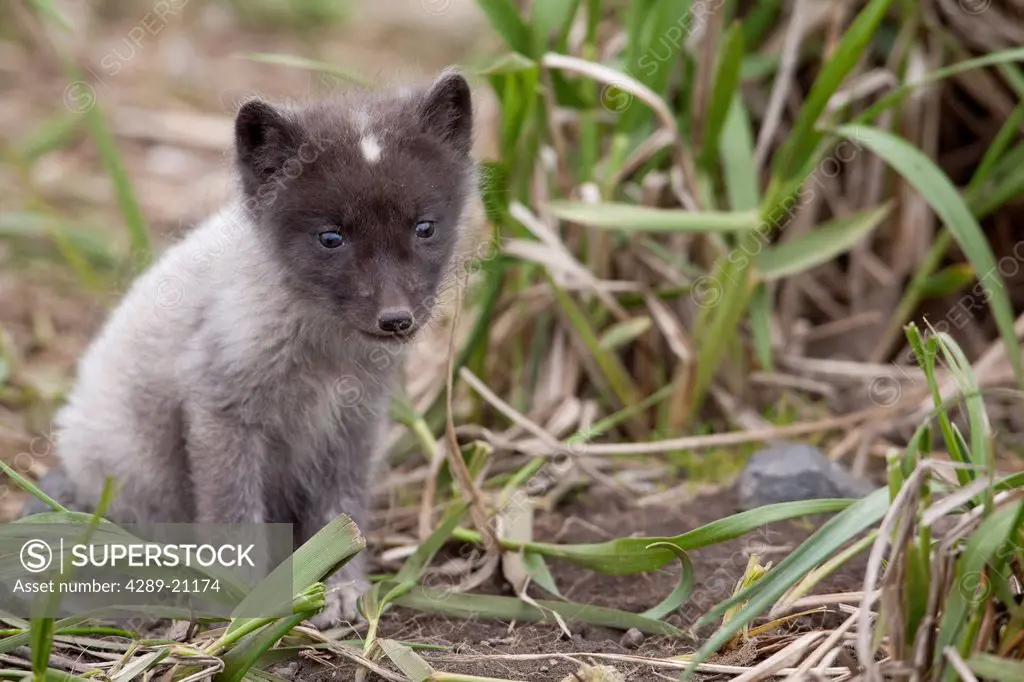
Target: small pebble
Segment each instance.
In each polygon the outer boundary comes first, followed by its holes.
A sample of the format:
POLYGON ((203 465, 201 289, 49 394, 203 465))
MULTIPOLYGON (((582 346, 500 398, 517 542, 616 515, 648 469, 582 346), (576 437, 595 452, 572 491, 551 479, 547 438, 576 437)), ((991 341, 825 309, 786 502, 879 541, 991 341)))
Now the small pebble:
POLYGON ((279 677, 288 680, 293 680, 298 672, 298 668, 299 666, 297 662, 291 662, 289 663, 284 663, 272 668, 272 672, 279 677))
POLYGON ((625 648, 632 649, 638 648, 643 642, 645 638, 644 634, 636 628, 631 628, 627 631, 626 631, 620 640, 620 645, 625 648))
POLYGON ((185 641, 188 636, 191 625, 190 621, 174 621, 169 628, 164 638, 180 642, 185 641))
POLYGON ((562 682, 626 682, 625 676, 613 667, 604 665, 590 665, 582 662, 578 671, 570 675, 563 678, 562 682))
POLYGON ((549 667, 547 666, 542 666, 539 668, 539 672, 544 673, 550 672, 549 671, 549 667))

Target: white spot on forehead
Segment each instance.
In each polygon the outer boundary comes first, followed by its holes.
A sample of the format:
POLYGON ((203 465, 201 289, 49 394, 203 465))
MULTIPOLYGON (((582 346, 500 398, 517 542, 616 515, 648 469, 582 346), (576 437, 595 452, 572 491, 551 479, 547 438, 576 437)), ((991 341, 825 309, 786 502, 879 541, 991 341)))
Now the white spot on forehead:
POLYGON ((382 150, 375 136, 369 135, 361 138, 360 143, 361 152, 368 163, 374 163, 378 161, 381 155, 382 150))
POLYGON ((359 132, 362 133, 370 126, 370 113, 363 109, 358 109, 353 114, 353 120, 359 132))

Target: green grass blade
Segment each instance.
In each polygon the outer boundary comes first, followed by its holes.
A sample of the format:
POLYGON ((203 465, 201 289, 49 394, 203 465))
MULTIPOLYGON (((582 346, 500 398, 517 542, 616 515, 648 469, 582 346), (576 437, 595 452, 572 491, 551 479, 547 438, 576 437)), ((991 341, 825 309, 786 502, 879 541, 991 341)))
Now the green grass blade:
POLYGON ((86 677, 73 674, 63 670, 59 670, 51 668, 46 671, 46 682, 87 682, 94 681, 94 677, 86 677))
MULTIPOLYGON (((948 334, 935 332, 933 328, 937 343, 946 361, 946 365, 953 375, 965 400, 971 439, 970 451, 971 461, 987 479, 993 480, 995 472, 995 463, 992 451, 991 429, 985 409, 984 401, 972 369, 970 362, 962 350, 948 334)), ((988 490, 985 497, 991 503, 992 490, 988 490)))
POLYGON ((753 344, 758 362, 765 371, 773 371, 773 354, 771 338, 771 324, 772 300, 767 284, 761 283, 754 288, 748 304, 753 344))
POLYGON ((822 134, 816 130, 816 126, 830 99, 840 86, 847 75, 857 64, 889 8, 893 0, 871 0, 860 12, 846 32, 818 75, 801 109, 785 144, 775 159, 773 183, 782 184, 794 177, 810 159, 822 138, 822 134))
POLYGON ((76 140, 83 132, 84 119, 80 114, 70 111, 64 111, 56 114, 42 121, 30 132, 14 146, 14 152, 23 162, 32 163, 41 157, 53 151, 67 147, 76 140))
POLYGON ((982 229, 956 188, 944 173, 922 152, 901 138, 873 127, 863 126, 842 126, 837 131, 840 135, 866 146, 888 163, 922 194, 951 232, 977 273, 981 273, 979 281, 988 295, 988 301, 1019 385, 1024 386, 1024 366, 1021 359, 1021 348, 1014 332, 1014 314, 997 263, 982 229))
MULTIPOLYGON (((465 366, 475 359, 483 362, 490 341, 489 333, 493 319, 494 311, 502 292, 505 279, 505 262, 500 259, 483 268, 483 279, 477 286, 476 292, 479 298, 476 306, 479 310, 468 336, 454 358, 452 371, 455 375, 465 366)), ((440 392, 427 411, 426 422, 437 430, 442 428, 446 415, 444 393, 440 392)))
POLYGON ((655 543, 663 546, 677 555, 681 563, 680 579, 673 591, 660 603, 640 615, 645 617, 660 620, 674 611, 689 600, 694 584, 694 572, 692 564, 687 553, 670 543, 655 543))
POLYGON ((729 200, 729 207, 735 211, 756 211, 760 202, 758 170, 752 162, 754 155, 754 141, 749 116, 740 96, 737 92, 728 111, 719 141, 719 151, 722 162, 724 182, 729 200))
MULTIPOLYGON (((69 82, 68 93, 75 91, 74 110, 83 115, 98 151, 101 162, 112 182, 119 207, 127 227, 133 255, 139 265, 147 264, 150 257, 149 234, 140 206, 118 150, 97 102, 95 89, 83 80, 82 75, 70 60, 66 58, 57 44, 51 40, 50 44, 57 56, 63 71, 69 82)), ((68 22, 50 0, 32 0, 32 7, 46 23, 57 25, 66 30, 70 29, 68 22)))
POLYGON ((98 150, 101 161, 113 184, 118 205, 128 232, 133 264, 139 268, 146 266, 151 259, 151 251, 148 227, 130 179, 115 142, 100 108, 94 100, 91 106, 84 112, 90 133, 98 150))
POLYGON ((639 316, 622 321, 611 326, 600 336, 599 344, 603 349, 614 350, 630 344, 652 327, 652 319, 647 316, 639 316))
POLYGON ((518 10, 511 0, 477 0, 479 6, 490 21, 491 25, 511 49, 528 56, 537 57, 540 53, 534 53, 530 29, 523 21, 518 10))
MULTIPOLYGON (((948 407, 942 400, 935 370, 935 364, 937 352, 937 340, 933 338, 924 339, 917 326, 912 323, 906 326, 906 334, 916 362, 923 371, 930 390, 941 432, 951 459, 962 464, 970 464, 969 452, 961 446, 949 416, 948 407)), ((973 480, 974 474, 973 470, 967 467, 957 467, 956 475, 961 485, 967 485, 973 480)))
POLYGON ((54 618, 32 618, 30 629, 30 647, 32 658, 33 679, 37 682, 43 682, 46 678, 46 671, 48 667, 50 653, 52 648, 54 632, 54 618))
MULTIPOLYGON (((753 531, 763 528, 765 524, 804 516, 842 511, 854 504, 853 500, 839 499, 826 499, 774 504, 736 514, 710 523, 674 537, 620 538, 601 543, 561 544, 499 540, 501 548, 515 551, 523 549, 551 558, 563 560, 603 574, 612 575, 628 575, 656 570, 676 559, 678 554, 666 547, 670 544, 683 551, 690 551, 736 538, 753 531)), ((460 528, 452 536, 459 540, 481 544, 480 533, 460 528)))
POLYGON ((881 113, 898 103, 909 92, 928 85, 969 71, 996 65, 1024 61, 1024 48, 1014 48, 962 61, 936 70, 925 75, 919 80, 901 85, 886 95, 855 118, 853 122, 862 123, 871 121, 881 113))
POLYGON ((924 279, 921 291, 921 296, 926 299, 933 299, 951 296, 965 288, 975 279, 973 268, 969 264, 963 263, 956 263, 943 269, 924 279))
POLYGON ((1011 113, 989 146, 974 172, 965 193, 968 194, 981 188, 990 177, 995 166, 1011 143, 1016 137, 1021 127, 1024 123, 1024 102, 1021 102, 1011 113))
POLYGON ((111 682, 130 682, 144 673, 157 665, 172 652, 170 648, 162 648, 134 658, 126 665, 111 676, 111 682))
POLYGON ((38 499, 45 503, 57 512, 68 512, 67 509, 40 489, 34 484, 6 463, 0 460, 0 471, 21 488, 38 499))
MULTIPOLYGON (((503 55, 486 67, 478 71, 478 75, 486 77, 514 74, 533 70, 538 68, 537 62, 517 52, 511 52, 503 55)), ((485 162, 484 167, 494 168, 499 162, 492 161, 490 162, 485 162)), ((486 182, 486 178, 481 178, 481 186, 486 182)))
POLYGON ((535 607, 515 597, 455 593, 450 591, 417 587, 395 601, 398 605, 419 611, 444 614, 449 617, 479 619, 497 619, 505 621, 534 622, 558 622, 553 613, 557 614, 568 622, 588 623, 625 630, 636 628, 648 634, 671 635, 681 635, 679 629, 658 620, 615 609, 571 602, 540 600, 536 601, 540 608, 535 607))
POLYGON ((948 646, 953 646, 962 655, 968 655, 972 642, 962 637, 973 618, 986 609, 988 602, 983 596, 987 594, 987 588, 980 578, 997 553, 1008 542, 1015 542, 1012 533, 1023 502, 1001 507, 982 522, 972 534, 956 562, 955 575, 946 594, 933 656, 933 666, 938 670, 943 664, 943 651, 948 646), (967 590, 964 586, 976 586, 976 591, 967 590))
POLYGON ((616 354, 602 347, 584 312, 578 307, 569 294, 549 278, 549 282, 557 303, 561 308, 571 328, 594 362, 621 409, 641 401, 641 395, 629 374, 616 354))
POLYGON ((936 236, 907 286, 874 353, 881 358, 898 336, 903 324, 912 314, 924 297, 925 288, 931 275, 939 266, 953 240, 948 228, 942 227, 936 236))
MULTIPOLYGON (((671 79, 678 67, 686 64, 685 42, 686 21, 696 17, 693 0, 645 0, 628 3, 628 16, 625 21, 629 35, 624 63, 631 66, 629 73, 653 92, 664 96, 671 79)), ((630 106, 621 112, 615 129, 621 133, 629 134, 642 129, 652 118, 650 110, 645 107, 630 106)), ((601 13, 601 3, 593 2, 594 13, 601 13)), ((689 107, 687 103, 681 107, 683 117, 688 115, 689 107)), ((589 58, 597 59, 596 51, 589 58)))
MULTIPOLYGON (((1017 165, 1014 169, 996 180, 983 185, 970 203, 973 213, 980 219, 990 215, 1003 206, 1014 201, 1024 194, 1024 166, 1017 165)), ((1013 161, 1020 163, 1019 158, 1014 152, 1024 150, 1024 146, 1020 146, 998 162, 1000 166, 1014 157, 1013 161)))
POLYGON ((407 677, 414 682, 428 682, 433 672, 431 666, 421 657, 408 647, 396 641, 388 639, 380 639, 379 644, 381 649, 385 654, 401 671, 407 677))
POLYGON ((413 682, 518 682, 514 680, 479 676, 470 674, 450 673, 435 670, 409 646, 393 640, 380 640, 381 649, 406 677, 413 682))
POLYGON ((240 56, 246 59, 253 61, 311 71, 328 75, 366 89, 374 89, 374 84, 353 72, 330 63, 326 62, 308 59, 288 54, 266 53, 248 53, 240 56))
MULTIPOLYGON (((859 534, 883 518, 889 506, 888 489, 881 488, 853 504, 821 526, 819 530, 761 579, 715 607, 695 624, 695 629, 720 618, 733 607, 743 604, 729 621, 715 632, 694 656, 691 662, 694 666, 705 660, 723 646, 746 625, 769 609, 795 584, 859 534)), ((688 679, 694 668, 687 669, 684 679, 688 679)))
POLYGON ((30 3, 36 11, 46 19, 53 25, 59 26, 63 30, 70 32, 72 31, 71 25, 61 11, 54 5, 53 0, 30 0, 30 3))
MULTIPOLYGON (((32 642, 32 634, 30 630, 19 634, 5 637, 0 640, 0 654, 4 654, 9 653, 23 646, 31 646, 32 642)), ((54 630, 59 631, 63 628, 79 625, 88 619, 81 616, 75 616, 56 621, 54 624, 54 630)))
POLYGON ((744 17, 742 23, 744 35, 744 43, 752 47, 758 45, 765 34, 776 26, 777 19, 781 13, 783 4, 782 0, 759 0, 744 17))
POLYGON ((398 584, 418 582, 424 570, 437 552, 450 537, 454 529, 465 515, 468 508, 468 502, 460 502, 449 511, 435 530, 404 563, 394 579, 398 584))
MULTIPOLYGON (((291 613, 291 601, 294 596, 302 593, 315 583, 325 579, 365 547, 365 539, 353 521, 347 515, 342 515, 327 524, 295 552, 290 559, 273 570, 232 612, 237 615, 267 610, 264 604, 274 601, 291 613), (287 594, 287 603, 282 601, 287 594)), ((236 617, 231 626, 229 632, 251 619, 236 617)))
POLYGON ((721 50, 713 88, 705 118, 706 123, 700 160, 704 169, 710 169, 716 157, 720 138, 733 102, 739 95, 740 70, 744 51, 742 30, 739 22, 734 22, 727 34, 721 50))
POLYGON ((534 48, 534 54, 543 54, 548 48, 548 41, 553 37, 559 39, 568 32, 572 20, 576 14, 581 0, 546 0, 548 1, 534 3, 531 12, 532 37, 536 42, 534 48))
POLYGON ((347 515, 342 514, 327 524, 295 552, 292 557, 292 594, 298 594, 332 574, 353 556, 364 548, 366 541, 360 530, 347 515))
MULTIPOLYGON (((30 619, 30 631, 33 678, 36 682, 44 682, 49 676, 48 665, 58 621, 52 617, 35 617, 30 619)), ((78 542, 84 545, 88 545, 97 526, 104 522, 103 516, 116 495, 112 478, 107 478, 96 509, 85 524, 78 542)), ((62 596, 59 585, 56 591, 45 596, 45 609, 42 613, 57 612, 62 596)), ((53 582, 62 585, 69 581, 73 568, 69 568, 68 573, 58 573, 53 582)))
POLYGON ((286 618, 281 619, 239 640, 238 644, 221 656, 225 666, 222 671, 213 678, 217 682, 240 682, 253 665, 257 663, 262 655, 300 623, 311 615, 310 613, 298 613, 286 618))
POLYGON ((701 303, 702 308, 694 337, 700 340, 696 373, 687 404, 687 417, 691 422, 700 409, 720 365, 739 337, 738 329, 756 285, 754 278, 755 269, 752 265, 752 259, 744 254, 757 253, 763 247, 761 234, 752 232, 742 235, 738 248, 732 250, 726 258, 717 260, 713 274, 707 281, 709 288, 708 297, 717 294, 718 300, 704 299, 701 303))
POLYGON ((393 601, 413 588, 419 581, 424 570, 452 533, 466 513, 469 506, 468 502, 461 502, 450 509, 436 529, 431 534, 406 561, 393 579, 373 585, 360 599, 360 608, 368 622, 368 631, 364 641, 364 651, 368 653, 375 640, 381 617, 393 601))
POLYGON ((564 220, 598 228, 612 229, 624 232, 694 232, 699 233, 716 232, 721 233, 753 231, 759 225, 759 214, 754 211, 720 212, 694 212, 672 209, 660 209, 621 203, 605 203, 595 204, 567 201, 554 201, 549 205, 553 215, 564 220))
MULTIPOLYGON (((722 173, 730 208, 737 211, 756 211, 760 201, 758 170, 751 161, 754 157, 754 140, 748 114, 737 89, 728 111, 718 145, 722 166, 722 173)), ((770 326, 772 310, 772 299, 767 287, 761 284, 754 287, 750 295, 748 305, 755 352, 759 363, 763 368, 770 371, 773 367, 770 326)), ((702 396, 696 392, 694 396, 699 402, 702 396)), ((739 323, 738 316, 735 323, 739 323)))
POLYGON ((78 222, 67 221, 42 214, 26 212, 12 212, 0 214, 0 239, 21 240, 52 240, 67 257, 64 247, 68 247, 76 257, 82 257, 91 266, 106 270, 113 270, 121 261, 121 257, 111 247, 108 241, 100 236, 100 230, 78 222))
POLYGON ((1018 682, 1024 678, 1024 662, 982 653, 978 653, 966 661, 969 668, 980 677, 997 682, 1018 682))
POLYGON ((523 552, 523 563, 530 576, 531 582, 543 589, 553 596, 563 599, 565 599, 558 588, 554 578, 544 559, 541 555, 529 552, 523 552))
POLYGON ((757 260, 758 274, 763 281, 774 281, 807 271, 832 259, 849 250, 880 224, 891 213, 891 205, 887 204, 878 208, 826 223, 799 237, 764 249, 757 260))

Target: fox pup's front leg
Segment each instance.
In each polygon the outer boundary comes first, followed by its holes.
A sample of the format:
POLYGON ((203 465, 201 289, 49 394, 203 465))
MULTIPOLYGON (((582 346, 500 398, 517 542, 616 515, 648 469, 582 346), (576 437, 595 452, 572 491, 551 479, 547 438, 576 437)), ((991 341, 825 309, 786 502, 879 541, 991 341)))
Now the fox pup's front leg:
MULTIPOLYGON (((312 619, 313 624, 320 629, 332 627, 345 622, 354 623, 359 620, 358 601, 361 596, 370 586, 367 576, 365 552, 360 552, 326 580, 328 593, 326 607, 312 619)), ((301 517, 300 528, 301 540, 305 542, 328 523, 342 514, 347 514, 364 534, 368 523, 369 481, 364 481, 356 485, 351 481, 340 489, 333 488, 317 495, 301 517)))
POLYGON ((194 490, 196 510, 195 520, 200 523, 262 524, 266 522, 264 483, 267 463, 267 443, 260 432, 227 415, 198 404, 186 405, 187 428, 186 445, 194 490))

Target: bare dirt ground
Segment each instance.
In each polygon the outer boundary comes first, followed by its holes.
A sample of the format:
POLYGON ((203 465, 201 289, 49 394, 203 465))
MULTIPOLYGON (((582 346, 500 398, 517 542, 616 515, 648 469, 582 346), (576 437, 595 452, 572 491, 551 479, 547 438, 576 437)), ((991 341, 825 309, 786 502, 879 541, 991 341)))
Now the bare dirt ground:
MULTIPOLYGON (((622 643, 622 632, 591 625, 570 625, 572 636, 567 638, 557 625, 455 619, 396 608, 385 614, 380 635, 398 640, 448 647, 449 651, 420 652, 435 668, 449 672, 528 680, 543 679, 559 680, 577 670, 587 654, 615 654, 665 659, 694 652, 694 642, 670 637, 647 637, 636 647, 622 643)), ((619 536, 672 536, 740 511, 732 489, 711 495, 706 495, 679 506, 635 507, 586 497, 555 513, 538 517, 537 540, 564 542, 598 542, 619 536)), ((696 584, 691 601, 666 621, 684 629, 689 627, 708 609, 731 595, 753 552, 763 561, 777 563, 819 526, 820 518, 770 524, 737 540, 691 552, 696 584)), ((678 582, 678 564, 658 572, 636 576, 605 576, 552 560, 550 568, 565 597, 573 601, 639 612, 658 604, 678 582)), ((722 655, 713 662, 740 665, 751 663, 755 646, 771 647, 771 641, 811 627, 834 626, 839 612, 824 609, 742 648, 722 655)), ((820 594, 861 590, 864 559, 852 561, 816 589, 820 594)), ((679 671, 594 657, 592 661, 613 663, 630 681, 675 679, 679 671)), ((332 668, 306 661, 301 672, 313 679, 349 679, 354 667, 332 668)), ((497 577, 481 591, 511 595, 509 588, 497 577)))

